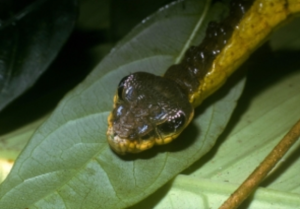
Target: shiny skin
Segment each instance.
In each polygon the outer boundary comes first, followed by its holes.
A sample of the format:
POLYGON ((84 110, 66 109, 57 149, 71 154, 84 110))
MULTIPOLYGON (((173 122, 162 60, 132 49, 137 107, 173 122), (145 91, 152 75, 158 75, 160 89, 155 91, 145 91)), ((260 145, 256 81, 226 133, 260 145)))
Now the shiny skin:
MULTIPOLYGON (((129 82, 126 90, 132 94, 133 101, 125 101, 126 105, 119 110, 120 106, 124 105, 124 99, 120 98, 119 90, 114 97, 114 109, 108 117, 108 132, 107 130, 108 141, 112 149, 119 154, 132 153, 136 153, 148 149, 157 144, 159 145, 168 143, 175 139, 190 122, 193 116, 193 109, 201 104, 203 100, 212 94, 223 85, 229 76, 248 58, 251 53, 265 41, 273 30, 281 24, 287 21, 291 16, 300 11, 300 0, 257 0, 250 4, 249 1, 241 0, 232 1, 230 14, 222 23, 213 23, 208 26, 207 33, 203 42, 198 46, 190 48, 187 52, 181 63, 171 66, 163 77, 156 76, 149 74, 147 79, 139 74, 146 74, 144 73, 138 73, 130 75, 136 78, 141 77, 133 82, 129 82), (134 112, 135 106, 142 108, 148 108, 157 105, 159 102, 163 102, 162 108, 168 116, 157 121, 148 120, 150 118, 155 118, 155 114, 160 114, 160 111, 151 116, 147 115, 142 119, 134 112), (183 121, 178 128, 173 128, 172 123, 166 124, 169 130, 163 129, 159 129, 171 118, 178 114, 183 121), (166 89, 178 89, 172 93, 164 90, 166 89), (127 90, 134 86, 135 93, 127 90), (127 116, 122 120, 118 114, 127 116), (159 85, 158 91, 152 91, 159 85), (146 117, 148 121, 144 124, 140 121, 145 121, 146 117), (211 34, 218 34, 212 38, 211 34), (144 105, 137 105, 134 103, 140 103, 144 105), (184 104, 178 106, 179 103, 184 104), (135 123, 139 125, 131 125, 135 123), (148 80, 152 82, 145 82, 148 80)), ((176 127, 176 120, 173 124, 176 127)), ((139 112, 144 112, 140 108, 139 112)))
POLYGON ((110 114, 108 119, 109 127, 107 133, 109 145, 118 153, 124 153, 128 152, 135 153, 151 148, 154 144, 164 144, 168 143, 178 136, 193 118, 194 110, 189 101, 187 96, 175 82, 169 79, 143 72, 138 72, 125 77, 120 82, 117 93, 114 97, 114 109, 110 114))

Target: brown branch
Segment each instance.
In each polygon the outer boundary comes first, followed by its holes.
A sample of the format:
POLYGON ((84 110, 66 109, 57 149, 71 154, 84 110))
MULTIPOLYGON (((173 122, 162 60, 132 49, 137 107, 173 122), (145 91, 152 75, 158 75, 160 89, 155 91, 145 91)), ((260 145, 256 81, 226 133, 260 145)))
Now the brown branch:
POLYGON ((264 160, 243 183, 221 206, 219 209, 234 209, 238 207, 255 189, 259 184, 276 164, 292 146, 297 140, 300 136, 300 119, 292 128, 277 145, 269 154, 264 160))

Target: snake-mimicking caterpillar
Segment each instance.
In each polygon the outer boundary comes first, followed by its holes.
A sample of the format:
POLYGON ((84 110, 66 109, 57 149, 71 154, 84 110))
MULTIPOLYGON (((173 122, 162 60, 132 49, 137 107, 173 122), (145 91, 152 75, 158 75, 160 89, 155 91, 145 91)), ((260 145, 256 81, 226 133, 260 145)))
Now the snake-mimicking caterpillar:
POLYGON ((163 77, 144 72, 139 72, 131 74, 125 77, 120 81, 116 95, 114 97, 114 107, 108 118, 108 129, 107 133, 108 141, 112 149, 119 154, 132 153, 137 153, 150 148, 155 145, 167 144, 177 137, 192 120, 194 113, 194 108, 200 105, 203 100, 214 92, 223 85, 226 80, 249 56, 253 51, 265 41, 274 28, 286 20, 295 13, 300 12, 300 0, 233 0, 230 5, 230 11, 228 17, 219 23, 215 22, 210 22, 207 28, 205 37, 200 45, 196 46, 191 46, 187 51, 180 63, 170 66, 163 77))

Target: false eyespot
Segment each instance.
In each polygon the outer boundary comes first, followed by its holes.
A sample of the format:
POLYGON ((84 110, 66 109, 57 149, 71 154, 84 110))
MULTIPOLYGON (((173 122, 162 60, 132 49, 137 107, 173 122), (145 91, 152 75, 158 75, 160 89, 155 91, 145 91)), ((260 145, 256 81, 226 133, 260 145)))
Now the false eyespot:
POLYGON ((210 22, 208 25, 205 38, 199 46, 191 46, 180 63, 172 66, 168 69, 163 77, 143 72, 135 73, 125 77, 120 81, 114 101, 114 109, 109 116, 108 121, 109 126, 107 131, 108 141, 113 150, 120 154, 124 154, 129 152, 136 153, 150 148, 155 145, 167 144, 177 137, 192 120, 194 113, 192 98, 199 96, 197 91, 199 87, 203 83, 203 79, 209 71, 214 60, 227 43, 238 23, 250 6, 252 1, 238 0, 230 2, 230 12, 224 20, 220 22, 210 22))

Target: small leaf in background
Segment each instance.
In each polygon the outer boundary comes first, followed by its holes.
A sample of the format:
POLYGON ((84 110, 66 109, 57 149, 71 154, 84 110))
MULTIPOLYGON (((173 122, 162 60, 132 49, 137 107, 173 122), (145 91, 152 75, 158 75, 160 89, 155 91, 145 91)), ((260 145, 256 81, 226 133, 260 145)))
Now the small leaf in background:
POLYGON ((13 165, 13 161, 11 161, 3 159, 0 158, 0 182, 2 182, 6 177, 10 171, 13 165))
POLYGON ((50 117, 36 132, 17 160, 10 174, 0 187, 0 208, 73 208, 123 208, 133 204, 148 196, 202 156, 209 151, 226 125, 240 95, 243 88, 243 82, 238 82, 233 89, 224 88, 220 93, 198 111, 196 119, 182 135, 173 143, 166 146, 156 147, 139 155, 132 155, 121 157, 112 152, 106 141, 107 117, 112 107, 112 101, 117 85, 121 78, 133 72, 144 71, 162 75, 166 70, 181 54, 187 43, 199 44, 203 38, 208 22, 222 18, 228 13, 228 6, 219 2, 210 7, 210 1, 179 1, 169 5, 145 21, 124 38, 84 81, 64 98, 50 117))
POLYGON ((32 2, 28 5, 24 6, 20 11, 14 11, 15 6, 21 1, 14 1, 3 5, 7 8, 1 8, 2 16, 4 12, 8 13, 2 21, 0 29, 0 111, 8 104, 34 84, 39 77, 47 68, 56 56, 71 32, 75 23, 77 14, 77 5, 76 0, 64 0, 60 1, 50 0, 41 0, 32 2))

